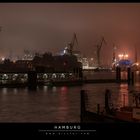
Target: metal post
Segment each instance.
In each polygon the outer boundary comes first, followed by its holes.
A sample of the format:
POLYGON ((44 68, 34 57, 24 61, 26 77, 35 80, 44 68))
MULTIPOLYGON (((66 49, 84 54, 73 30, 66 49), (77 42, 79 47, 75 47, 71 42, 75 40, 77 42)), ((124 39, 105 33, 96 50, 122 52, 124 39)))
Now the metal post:
POLYGON ((125 94, 123 94, 123 107, 125 107, 125 94))
POLYGON ((110 111, 109 102, 109 98, 110 94, 111 94, 109 89, 106 89, 105 94, 105 109, 108 114, 110 111))
POLYGON ((118 83, 118 67, 116 67, 116 80, 118 83))
POLYGON ((127 79, 128 85, 130 85, 131 77, 131 69, 129 67, 127 70, 127 79))
POLYGON ((119 83, 121 79, 121 68, 120 67, 116 67, 116 81, 119 83))
POLYGON ((97 104, 97 114, 101 113, 100 112, 100 104, 97 104))
POLYGON ((81 112, 80 116, 81 118, 81 122, 83 122, 83 117, 85 113, 86 109, 85 104, 85 90, 81 90, 80 94, 81 96, 81 112))
POLYGON ((136 94, 135 98, 136 108, 138 107, 138 96, 136 94))
POLYGON ((121 68, 119 66, 118 73, 118 79, 119 81, 118 82, 122 81, 121 80, 121 68))
POLYGON ((131 75, 131 80, 133 86, 134 83, 134 72, 132 72, 131 75))

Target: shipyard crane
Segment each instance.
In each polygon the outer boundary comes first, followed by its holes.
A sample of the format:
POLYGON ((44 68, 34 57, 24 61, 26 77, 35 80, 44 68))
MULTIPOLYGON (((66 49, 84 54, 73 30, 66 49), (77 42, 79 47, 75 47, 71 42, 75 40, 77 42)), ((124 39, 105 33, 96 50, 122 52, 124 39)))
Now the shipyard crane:
POLYGON ((0 33, 2 30, 2 26, 0 26, 0 33))
POLYGON ((115 63, 116 61, 116 50, 117 48, 115 44, 113 42, 113 54, 112 63, 115 63))
POLYGON ((113 42, 113 50, 112 63, 112 69, 114 70, 116 66, 116 50, 117 48, 115 44, 113 42))
POLYGON ((72 56, 73 52, 73 48, 75 44, 75 42, 78 46, 78 42, 77 37, 75 32, 72 39, 72 41, 68 44, 69 46, 69 51, 72 56))
POLYGON ((135 63, 137 63, 137 48, 135 44, 135 63))
POLYGON ((96 52, 97 50, 96 54, 97 52, 97 67, 101 66, 100 65, 100 54, 103 43, 106 45, 107 44, 103 36, 101 39, 101 40, 100 44, 96 45, 96 50, 97 48, 96 52))

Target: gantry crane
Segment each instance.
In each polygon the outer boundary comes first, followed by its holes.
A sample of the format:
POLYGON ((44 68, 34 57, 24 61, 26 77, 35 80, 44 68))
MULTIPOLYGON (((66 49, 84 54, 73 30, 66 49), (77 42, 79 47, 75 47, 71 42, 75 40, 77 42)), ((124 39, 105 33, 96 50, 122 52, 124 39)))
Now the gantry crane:
POLYGON ((137 48, 135 44, 135 63, 137 63, 137 48))
POLYGON ((96 49, 97 57, 97 67, 100 67, 100 55, 101 49, 103 45, 104 42, 105 46, 107 44, 103 36, 101 39, 101 40, 100 44, 96 45, 96 47, 97 51, 96 49))
POLYGON ((116 61, 116 50, 117 48, 115 44, 113 42, 113 54, 112 63, 115 63, 116 61))
POLYGON ((113 42, 113 50, 112 63, 112 69, 114 70, 116 66, 116 50, 117 48, 115 44, 113 42))
POLYGON ((72 56, 73 52, 73 48, 75 44, 75 42, 78 46, 78 42, 77 37, 75 32, 72 39, 72 41, 68 44, 69 46, 69 51, 72 56))

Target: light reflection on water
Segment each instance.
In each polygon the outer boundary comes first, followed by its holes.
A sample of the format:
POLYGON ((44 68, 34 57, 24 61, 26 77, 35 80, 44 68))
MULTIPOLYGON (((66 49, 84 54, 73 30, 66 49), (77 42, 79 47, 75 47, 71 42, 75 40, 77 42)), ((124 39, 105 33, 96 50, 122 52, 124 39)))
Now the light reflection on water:
POLYGON ((80 87, 71 88, 63 87, 55 87, 51 88, 45 87, 40 87, 36 89, 38 90, 36 91, 30 91, 29 92, 27 88, 24 89, 20 88, 1 88, 0 91, 0 122, 77 122, 79 121, 80 111, 80 107, 79 105, 80 101, 80 97, 79 93, 80 87))
POLYGON ((132 104, 131 94, 129 91, 135 90, 140 91, 140 85, 138 84, 134 86, 129 86, 126 84, 111 84, 104 83, 106 84, 87 84, 83 86, 68 87, 64 86, 60 87, 53 87, 51 88, 46 86, 38 87, 36 91, 30 91, 26 88, 1 88, 0 91, 0 122, 79 122, 80 120, 80 91, 81 89, 90 90, 90 101, 92 105, 93 103, 93 107, 95 110, 98 103, 104 106, 104 93, 107 88, 111 89, 112 95, 112 101, 115 106, 127 106, 132 104))

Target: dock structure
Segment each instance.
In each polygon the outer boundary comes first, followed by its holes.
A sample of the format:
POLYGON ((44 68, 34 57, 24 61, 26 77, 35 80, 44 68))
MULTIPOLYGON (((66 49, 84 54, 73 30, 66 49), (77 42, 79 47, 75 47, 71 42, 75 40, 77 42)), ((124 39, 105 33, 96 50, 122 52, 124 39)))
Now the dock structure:
POLYGON ((9 72, 11 71, 5 72, 0 72, 0 87, 14 87, 19 86, 17 87, 24 86, 28 86, 30 85, 29 83, 33 83, 31 85, 45 85, 48 83, 55 86, 73 86, 86 84, 91 83, 126 83, 129 85, 134 85, 136 81, 135 79, 136 77, 136 72, 129 68, 125 71, 126 75, 127 75, 125 79, 121 75, 121 68, 117 67, 116 70, 116 72, 112 74, 113 78, 107 73, 107 75, 104 79, 105 74, 100 72, 98 73, 95 72, 96 76, 92 78, 90 77, 88 78, 83 76, 83 72, 82 68, 77 68, 72 71, 74 72, 40 72, 36 71, 35 73, 36 73, 35 79, 28 82, 31 78, 33 73, 33 71, 15 71, 9 72), (97 74, 99 74, 98 76, 102 77, 101 78, 97 77, 97 74), (36 82, 34 83, 31 82, 36 82))

